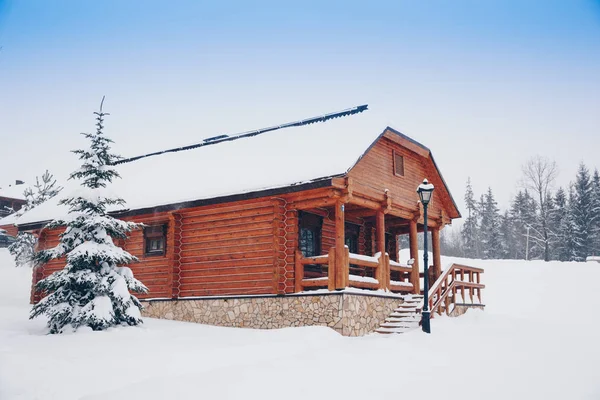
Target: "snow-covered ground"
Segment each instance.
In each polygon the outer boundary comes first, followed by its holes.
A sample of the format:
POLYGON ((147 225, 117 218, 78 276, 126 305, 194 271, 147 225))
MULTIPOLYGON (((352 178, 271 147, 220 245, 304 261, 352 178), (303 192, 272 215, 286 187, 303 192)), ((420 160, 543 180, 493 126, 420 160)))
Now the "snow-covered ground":
POLYGON ((69 335, 44 335, 44 321, 28 321, 28 294, 31 270, 14 268, 6 249, 0 249, 0 400, 23 399, 206 399, 292 399, 441 398, 446 399, 600 399, 600 298, 597 285, 600 280, 600 266, 597 262, 581 263, 461 260, 465 263, 485 268, 483 297, 487 311, 471 311, 459 318, 437 318, 432 321, 432 335, 426 335, 419 331, 397 336, 342 337, 327 328, 314 327, 264 331, 213 327, 187 323, 148 319, 142 327, 113 329, 107 332, 81 332, 69 335))

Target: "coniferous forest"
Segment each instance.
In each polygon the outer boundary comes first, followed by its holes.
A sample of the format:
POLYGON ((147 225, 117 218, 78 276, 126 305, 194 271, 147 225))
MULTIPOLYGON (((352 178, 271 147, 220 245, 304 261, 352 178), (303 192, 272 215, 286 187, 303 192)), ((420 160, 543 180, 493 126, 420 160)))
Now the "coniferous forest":
POLYGON ((508 209, 500 210, 491 187, 484 194, 478 194, 473 191, 471 180, 467 180, 464 198, 465 208, 463 215, 463 223, 460 230, 448 233, 442 232, 442 250, 444 254, 472 258, 495 259, 530 259, 572 261, 585 261, 587 256, 600 256, 600 175, 597 169, 592 170, 584 164, 580 164, 575 177, 567 187, 554 187, 558 171, 554 162, 542 157, 533 157, 523 168, 523 177, 518 191, 511 201, 508 209))

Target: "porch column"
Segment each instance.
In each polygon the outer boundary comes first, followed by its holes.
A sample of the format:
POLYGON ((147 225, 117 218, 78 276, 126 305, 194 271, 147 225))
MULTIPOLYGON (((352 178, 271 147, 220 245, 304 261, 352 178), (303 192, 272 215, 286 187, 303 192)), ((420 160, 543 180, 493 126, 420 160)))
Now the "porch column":
POLYGON ((432 243, 433 260, 434 274, 434 281, 430 283, 433 284, 441 274, 441 264, 440 241, 440 228, 436 227, 431 229, 432 243))
POLYGON ((413 268, 411 276, 411 283, 413 283, 414 289, 414 294, 420 294, 420 281, 419 268, 418 245, 418 239, 417 222, 411 219, 409 227, 409 238, 410 256, 414 261, 413 268))
POLYGON ((335 261, 334 259, 335 267, 335 271, 336 289, 343 289, 348 286, 349 276, 349 266, 347 258, 346 260, 345 241, 345 212, 344 210, 345 206, 343 202, 337 201, 335 205, 335 261))
POLYGON ((400 261, 399 252, 399 244, 398 246, 399 240, 399 236, 398 234, 394 232, 392 236, 393 243, 390 247, 390 259, 394 260, 394 261, 398 262, 400 261))
POLYGON ((385 256, 386 252, 385 245, 385 215, 382 209, 378 209, 376 215, 376 252, 381 253, 380 260, 380 266, 378 269, 376 279, 378 279, 381 289, 385 289, 389 288, 390 276, 389 266, 389 262, 385 262, 386 258, 385 256))

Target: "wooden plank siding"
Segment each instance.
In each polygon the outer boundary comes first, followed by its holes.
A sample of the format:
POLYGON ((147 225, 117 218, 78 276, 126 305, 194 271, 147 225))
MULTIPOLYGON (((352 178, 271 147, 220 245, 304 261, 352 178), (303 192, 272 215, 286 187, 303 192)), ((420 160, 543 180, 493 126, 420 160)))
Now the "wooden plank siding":
POLYGON ((0 226, 0 228, 6 230, 7 234, 11 236, 17 236, 18 232, 18 228, 16 226, 12 225, 3 225, 5 226, 0 226))
POLYGON ((279 232, 280 219, 276 219, 276 215, 281 215, 279 204, 270 199, 257 200, 234 203, 221 207, 202 207, 194 209, 181 210, 181 260, 180 297, 244 294, 271 294, 277 292, 279 282, 278 253, 285 250, 276 239, 279 232))
POLYGON ((363 193, 375 192, 383 195, 385 189, 389 189, 393 204, 411 210, 418 211, 416 187, 426 178, 437 187, 433 195, 433 200, 430 204, 428 210, 431 219, 440 218, 442 209, 444 209, 447 216, 450 212, 451 201, 438 174, 434 170, 432 162, 420 155, 396 143, 384 136, 363 157, 350 171, 348 175, 352 180, 355 193, 363 193), (404 176, 395 176, 394 171, 393 157, 394 152, 404 157, 404 176))

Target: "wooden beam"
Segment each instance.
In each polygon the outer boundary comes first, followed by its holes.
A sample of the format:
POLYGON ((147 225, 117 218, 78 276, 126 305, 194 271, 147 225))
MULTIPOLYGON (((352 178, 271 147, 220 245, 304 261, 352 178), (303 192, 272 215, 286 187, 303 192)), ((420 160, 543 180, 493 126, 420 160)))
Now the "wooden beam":
POLYGON ((363 207, 375 210, 377 210, 381 208, 381 203, 373 200, 362 197, 358 197, 355 193, 349 200, 348 202, 351 204, 355 204, 363 207))
POLYGON ((383 255, 385 252, 385 215, 383 210, 378 210, 376 214, 376 251, 381 253, 383 255))
POLYGON ((410 210, 406 208, 392 203, 390 208, 388 212, 389 215, 392 215, 400 218, 409 220, 414 218, 415 211, 414 210, 410 210))
POLYGON ((365 208, 361 208, 363 209, 356 209, 351 211, 347 211, 346 213, 346 217, 351 218, 358 218, 371 217, 375 215, 377 211, 373 209, 365 208))
POLYGON ((345 252, 345 227, 344 204, 339 200, 335 205, 335 265, 336 285, 336 289, 343 289, 347 286, 348 278, 347 268, 345 268, 344 263, 346 261, 345 252))
POLYGON ((440 229, 436 227, 431 230, 432 242, 433 261, 434 265, 434 283, 441 274, 441 264, 440 233, 440 229))
POLYGON ((334 205, 337 201, 337 199, 333 197, 322 197, 324 198, 310 199, 297 201, 290 204, 290 207, 301 210, 305 210, 313 208, 330 207, 334 205))
POLYGON ((420 294, 420 282, 418 252, 418 238, 417 225, 416 221, 412 220, 410 222, 409 234, 410 252, 410 258, 414 259, 413 270, 411 274, 411 282, 413 285, 415 294, 420 294))
POLYGON ((303 286, 302 282, 304 277, 304 266, 301 261, 302 257, 302 253, 297 249, 295 253, 295 291, 296 293, 304 291, 303 290, 303 286))
POLYGON ((328 258, 328 290, 332 291, 335 290, 336 286, 336 272, 335 255, 336 249, 337 248, 333 247, 329 249, 328 258))

